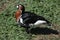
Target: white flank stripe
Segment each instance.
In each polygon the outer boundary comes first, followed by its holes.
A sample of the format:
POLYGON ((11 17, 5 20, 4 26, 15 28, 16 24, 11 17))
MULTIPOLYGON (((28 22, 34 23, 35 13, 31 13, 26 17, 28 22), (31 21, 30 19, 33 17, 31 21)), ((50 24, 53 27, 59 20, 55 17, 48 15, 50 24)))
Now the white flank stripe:
POLYGON ((47 22, 45 21, 39 20, 35 22, 34 25, 39 25, 47 22))

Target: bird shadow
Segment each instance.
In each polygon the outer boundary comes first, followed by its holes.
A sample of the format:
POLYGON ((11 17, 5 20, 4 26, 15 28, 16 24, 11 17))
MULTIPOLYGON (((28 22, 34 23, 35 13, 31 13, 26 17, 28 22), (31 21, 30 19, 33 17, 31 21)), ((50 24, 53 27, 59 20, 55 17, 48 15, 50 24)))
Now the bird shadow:
POLYGON ((35 35, 40 34, 48 35, 51 34, 58 34, 60 33, 56 30, 55 30, 48 28, 40 28, 36 27, 38 28, 32 28, 30 31, 31 34, 37 34, 35 35))

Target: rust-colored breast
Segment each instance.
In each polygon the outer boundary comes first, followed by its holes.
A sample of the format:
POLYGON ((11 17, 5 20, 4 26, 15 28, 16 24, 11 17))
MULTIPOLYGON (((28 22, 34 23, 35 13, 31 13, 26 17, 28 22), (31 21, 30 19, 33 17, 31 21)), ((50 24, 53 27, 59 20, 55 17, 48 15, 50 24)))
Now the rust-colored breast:
POLYGON ((18 9, 15 14, 16 21, 17 20, 18 20, 21 15, 21 13, 18 9))

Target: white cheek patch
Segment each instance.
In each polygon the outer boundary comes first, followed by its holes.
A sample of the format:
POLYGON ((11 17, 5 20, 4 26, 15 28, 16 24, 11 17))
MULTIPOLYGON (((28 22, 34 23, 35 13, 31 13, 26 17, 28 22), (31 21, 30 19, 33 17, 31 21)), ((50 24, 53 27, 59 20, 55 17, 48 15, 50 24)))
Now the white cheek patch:
POLYGON ((18 6, 17 7, 18 9, 18 6))
POLYGON ((35 22, 34 25, 39 25, 47 22, 45 21, 39 20, 35 22))

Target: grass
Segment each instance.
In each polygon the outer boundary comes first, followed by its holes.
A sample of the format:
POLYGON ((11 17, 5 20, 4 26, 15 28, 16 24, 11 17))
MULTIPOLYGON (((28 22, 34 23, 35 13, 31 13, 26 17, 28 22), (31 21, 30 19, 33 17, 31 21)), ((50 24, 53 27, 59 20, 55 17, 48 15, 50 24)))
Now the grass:
MULTIPOLYGON (((49 21, 55 25, 55 26, 52 27, 52 28, 60 31, 60 26, 59 28, 60 24, 60 0, 0 0, 0 40, 29 40, 29 36, 30 38, 29 34, 26 33, 24 28, 20 28, 20 26, 16 25, 16 20, 14 15, 16 11, 17 10, 16 5, 21 4, 23 4, 24 5, 26 9, 24 10, 29 11, 36 13, 36 14, 44 17, 49 20, 49 21)), ((41 35, 37 36, 39 35, 35 36, 38 38, 35 39, 31 38, 34 40, 38 40, 40 37, 40 40, 60 40, 60 35, 56 35, 52 34, 53 35, 41 35)))

